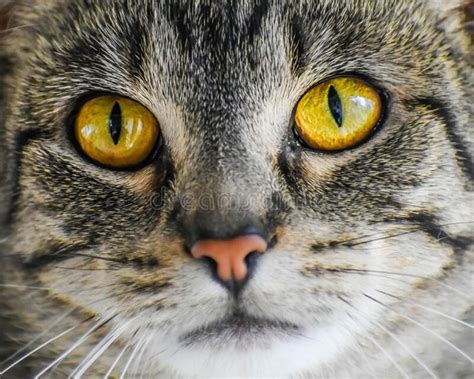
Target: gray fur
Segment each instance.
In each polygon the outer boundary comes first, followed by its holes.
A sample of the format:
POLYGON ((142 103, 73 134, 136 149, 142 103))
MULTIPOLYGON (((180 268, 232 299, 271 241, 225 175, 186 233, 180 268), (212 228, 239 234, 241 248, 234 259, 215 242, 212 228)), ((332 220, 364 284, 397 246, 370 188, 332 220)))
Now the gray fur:
POLYGON ((96 322, 112 319, 53 370, 58 377, 72 372, 107 333, 127 326, 125 331, 87 370, 88 375, 103 375, 124 347, 128 349, 116 369, 119 374, 135 347, 137 354, 127 373, 132 377, 246 376, 321 377, 400 377, 404 372, 413 377, 429 377, 430 370, 440 377, 467 377, 472 369, 472 328, 429 310, 440 312, 472 324, 472 68, 469 63, 469 37, 462 31, 462 8, 440 9, 434 1, 227 1, 38 1, 16 12, 17 25, 1 53, 10 61, 1 131, 2 191, 1 213, 8 240, 3 249, 1 283, 49 287, 49 291, 8 287, 0 292, 0 361, 46 329, 61 314, 75 310, 33 346, 83 321, 74 331, 48 345, 7 372, 15 378, 39 373, 96 322), (383 126, 370 140, 358 147, 335 154, 318 153, 300 145, 292 131, 292 112, 299 98, 313 85, 335 75, 361 75, 388 95, 383 126), (155 161, 133 172, 106 170, 83 159, 72 143, 68 132, 74 111, 84 96, 104 92, 127 96, 145 105, 159 120, 164 143, 155 161), (203 232, 225 238, 251 223, 277 242, 260 260, 255 273, 237 301, 211 279, 208 267, 188 255, 183 247, 203 232), (224 321, 234 313, 275 321, 266 325, 256 322, 240 335, 224 321), (205 194, 211 202, 225 197, 247 207, 218 206, 206 211, 199 202, 205 194), (459 346, 461 354, 442 339, 459 346))

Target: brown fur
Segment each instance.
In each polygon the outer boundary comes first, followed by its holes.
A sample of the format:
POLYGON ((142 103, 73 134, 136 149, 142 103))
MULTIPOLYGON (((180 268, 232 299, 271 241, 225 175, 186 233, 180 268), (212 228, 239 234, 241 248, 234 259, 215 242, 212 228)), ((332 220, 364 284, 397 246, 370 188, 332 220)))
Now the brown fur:
MULTIPOLYGON (((130 370, 135 375, 170 377, 190 375, 175 366, 186 344, 174 354, 166 336, 177 336, 211 357, 231 351, 248 351, 237 374, 255 377, 269 372, 252 361, 272 345, 267 334, 237 338, 226 327, 205 329, 233 314, 247 313, 256 318, 268 317, 305 330, 331 330, 335 323, 341 334, 328 339, 328 348, 343 335, 353 338, 328 360, 315 356, 314 365, 281 375, 310 377, 384 375, 395 377, 401 374, 372 341, 378 341, 413 376, 427 374, 377 323, 399 335, 441 377, 461 377, 469 372, 469 362, 437 339, 428 343, 427 333, 399 314, 417 319, 473 357, 463 332, 468 329, 420 313, 414 302, 472 323, 472 301, 449 291, 451 287, 468 293, 472 267, 472 110, 473 95, 471 38, 464 28, 469 4, 444 10, 437 1, 327 1, 224 3, 155 2, 148 0, 118 2, 53 0, 17 8, 14 18, 17 24, 2 47, 4 85, 0 123, 1 203, 2 226, 8 239, 1 256, 1 282, 25 286, 0 290, 0 361, 43 331, 63 313, 75 310, 39 341, 78 324, 77 329, 42 349, 8 372, 15 377, 32 376, 53 361, 96 322, 107 322, 54 370, 54 376, 68 375, 109 332, 134 319, 131 327, 87 371, 88 375, 103 375, 124 346, 138 346, 154 333, 160 333, 141 353, 145 358, 130 370), (359 75, 386 93, 388 98, 384 126, 364 145, 336 154, 323 154, 301 146, 292 132, 292 112, 297 101, 310 86, 338 75, 359 75), (160 123, 164 143, 156 159, 145 168, 133 172, 107 170, 82 159, 68 133, 74 113, 84 96, 108 91, 133 98, 155 114, 160 123), (205 233, 224 239, 251 223, 276 243, 259 262, 254 275, 237 301, 211 278, 209 267, 191 258, 184 247, 205 233), (206 211, 200 202, 205 194, 210 202, 227 197, 249 207, 216 206, 206 211), (359 363, 361 351, 373 365, 359 363)), ((218 372, 200 365, 203 376, 218 372)))

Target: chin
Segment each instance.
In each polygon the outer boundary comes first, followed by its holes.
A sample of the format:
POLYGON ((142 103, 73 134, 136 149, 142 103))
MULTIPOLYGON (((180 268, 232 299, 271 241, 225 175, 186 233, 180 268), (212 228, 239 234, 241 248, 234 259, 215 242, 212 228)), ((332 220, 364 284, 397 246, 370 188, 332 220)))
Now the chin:
MULTIPOLYGON (((153 376, 164 377, 194 377, 198 372, 200 377, 277 377, 312 376, 321 374, 321 369, 331 364, 353 339, 340 325, 320 325, 313 327, 302 327, 287 321, 252 317, 240 312, 191 330, 174 335, 162 334, 155 328, 143 331, 143 335, 134 336, 140 340, 146 340, 140 365, 131 368, 131 374, 143 377, 153 376)), ((350 321, 341 319, 341 324, 345 324, 349 327, 350 321)))

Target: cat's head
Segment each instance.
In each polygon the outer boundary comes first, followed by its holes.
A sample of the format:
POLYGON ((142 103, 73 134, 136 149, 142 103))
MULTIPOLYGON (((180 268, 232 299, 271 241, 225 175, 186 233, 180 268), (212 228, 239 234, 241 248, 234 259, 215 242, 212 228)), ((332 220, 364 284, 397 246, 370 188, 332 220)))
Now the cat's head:
MULTIPOLYGON (((468 142, 469 74, 464 57, 465 41, 442 26, 442 18, 425 3, 410 1, 338 1, 271 3, 167 3, 148 1, 40 1, 24 18, 8 49, 13 72, 9 79, 5 126, 3 134, 8 241, 19 268, 52 289, 50 293, 105 320, 122 340, 142 349, 142 364, 160 364, 184 374, 291 374, 328 361, 363 336, 376 333, 373 322, 412 291, 422 277, 435 278, 456 262, 451 255, 467 246, 469 208, 462 207, 472 173, 468 142), (148 134, 132 148, 146 150, 142 158, 117 165, 81 140, 79 117, 111 110, 118 102, 123 116, 134 109, 156 133, 148 134), (342 106, 342 123, 371 123, 355 141, 326 135, 329 147, 305 130, 336 116, 342 106), (226 281, 225 265, 241 281, 226 281), (196 259, 196 247, 200 242, 204 258, 196 259), (350 115, 351 100, 361 106, 350 115), (235 259, 232 250, 246 250, 235 259), (302 100, 314 103, 304 108, 302 100)), ((106 119, 110 134, 118 119, 106 119)))

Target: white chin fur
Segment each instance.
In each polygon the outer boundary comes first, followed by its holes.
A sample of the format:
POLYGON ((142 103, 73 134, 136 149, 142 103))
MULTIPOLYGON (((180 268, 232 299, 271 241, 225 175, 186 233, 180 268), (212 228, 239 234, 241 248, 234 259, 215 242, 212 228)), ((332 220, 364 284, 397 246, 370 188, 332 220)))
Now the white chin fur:
POLYGON ((172 373, 179 377, 195 377, 197 372, 199 377, 287 377, 305 373, 318 372, 318 366, 329 363, 341 354, 354 339, 354 326, 350 319, 340 319, 338 323, 328 327, 306 330, 290 335, 279 338, 267 339, 246 349, 229 348, 221 347, 217 350, 204 342, 193 346, 184 347, 175 339, 170 339, 158 334, 150 337, 150 342, 144 352, 141 361, 142 366, 135 368, 138 374, 163 374, 163 371, 172 373), (166 366, 157 367, 158 362, 166 362, 166 366), (353 332, 348 332, 349 327, 353 332))

